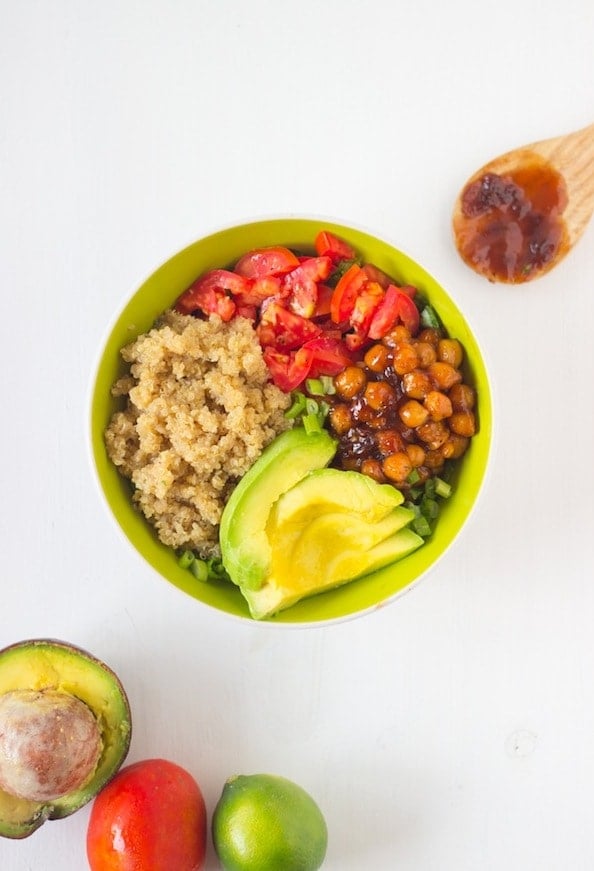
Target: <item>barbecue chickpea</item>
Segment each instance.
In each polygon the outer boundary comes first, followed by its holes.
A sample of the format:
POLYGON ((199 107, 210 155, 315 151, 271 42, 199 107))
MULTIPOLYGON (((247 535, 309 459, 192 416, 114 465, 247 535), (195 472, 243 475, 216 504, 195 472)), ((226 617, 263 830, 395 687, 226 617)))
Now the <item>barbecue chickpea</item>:
POLYGON ((473 409, 475 404, 475 390, 470 386, 463 383, 452 385, 449 395, 452 405, 454 411, 469 411, 473 409))
POLYGON ((385 483, 386 479, 383 471, 381 462, 376 459, 370 458, 364 460, 361 464, 360 471, 364 474, 380 483, 385 483))
POLYGON ((439 341, 437 349, 437 356, 439 361, 448 363, 456 369, 460 367, 463 357, 462 345, 455 339, 444 338, 439 341))
POLYGON ((400 343, 394 347, 393 356, 393 367, 397 374, 402 375, 412 371, 418 367, 419 361, 416 348, 412 343, 400 343))
POLYGON ((437 388, 448 391, 454 384, 461 382, 462 378, 461 372, 448 363, 441 361, 437 361, 428 367, 428 371, 437 388))
POLYGON ((451 431, 457 435, 469 438, 475 434, 476 430, 476 424, 473 412, 469 411, 463 412, 455 412, 449 420, 451 431))
POLYGON ((426 452, 421 446, 415 443, 406 444, 406 452, 410 460, 411 464, 415 469, 423 465, 425 461, 426 452))
POLYGON ((369 381, 365 389, 364 398, 369 407, 375 410, 382 410, 393 404, 396 400, 396 394, 393 387, 385 381, 369 381))
POLYGON ((404 482, 413 469, 409 456, 404 452, 397 452, 385 458, 382 465, 382 469, 385 476, 392 481, 397 482, 404 482))
POLYGON ((334 405, 330 411, 330 420, 333 430, 339 435, 343 435, 351 428, 352 422, 352 416, 349 407, 345 404, 341 404, 334 405))
POLYGON ((393 347, 400 343, 405 343, 409 341, 411 337, 410 331, 404 325, 400 324, 392 328, 382 340, 388 347, 393 347))
POLYGON ((429 421, 417 428, 417 433, 420 439, 426 444, 430 451, 439 449, 447 440, 450 434, 449 428, 441 421, 429 421))
POLYGON ((351 399, 364 388, 367 380, 364 371, 360 368, 356 366, 348 366, 334 378, 335 389, 339 396, 345 399, 351 399))
POLYGON ((445 459, 456 459, 462 456, 468 447, 469 439, 455 434, 452 434, 445 443, 441 446, 440 451, 445 459))
POLYGON ((416 400, 412 399, 405 402, 398 410, 399 417, 405 425, 414 429, 422 425, 428 420, 429 412, 421 403, 416 400))
POLYGON ((430 376, 425 372, 420 369, 416 369, 407 373, 402 376, 402 386, 405 394, 412 399, 424 399, 427 394, 433 389, 433 382, 430 376))
POLYGON ((405 447, 404 441, 400 433, 394 429, 386 429, 376 434, 376 440, 378 449, 382 455, 386 456, 398 452, 403 451, 405 447))
POLYGON ((420 368, 426 368, 437 360, 437 355, 435 347, 428 342, 423 342, 419 341, 416 345, 416 349, 419 361, 420 368))
POLYGON ((433 390, 428 393, 424 400, 424 407, 427 409, 432 420, 437 421, 442 420, 451 416, 453 411, 452 404, 448 396, 442 392, 433 390))
POLYGON ((439 450, 431 450, 427 452, 425 460, 425 466, 433 472, 437 472, 443 468, 445 460, 441 451, 439 450))
POLYGON ((389 351, 386 345, 378 343, 369 348, 365 354, 364 361, 368 369, 375 373, 383 372, 389 361, 389 351))
POLYGON ((418 341, 427 343, 433 346, 436 351, 441 337, 439 331, 433 328, 425 328, 419 333, 418 337, 418 341))

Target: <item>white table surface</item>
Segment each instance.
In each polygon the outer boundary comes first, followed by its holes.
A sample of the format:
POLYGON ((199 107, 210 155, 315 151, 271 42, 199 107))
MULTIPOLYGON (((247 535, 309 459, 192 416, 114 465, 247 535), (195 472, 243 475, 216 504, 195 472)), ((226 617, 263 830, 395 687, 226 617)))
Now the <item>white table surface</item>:
MULTIPOLYGON (((450 215, 455 195, 467 176, 486 160, 511 147, 586 126, 594 120, 594 5, 588 0, 405 2, 138 0, 0 1, 0 249, 2 385, 0 541, 1 599, 0 646, 30 637, 53 636, 81 645, 107 661, 121 676, 133 706, 134 734, 128 762, 159 755, 180 762, 198 778, 211 813, 226 778, 233 773, 272 772, 297 780, 316 797, 327 818, 330 840, 324 871, 590 871, 594 866, 594 533, 594 225, 557 270, 520 288, 490 285, 462 264, 451 241, 450 215), (86 442, 90 376, 108 324, 129 293, 165 258, 207 232, 245 219, 289 214, 331 217, 375 232, 423 263, 466 312, 482 343, 494 390, 496 433, 489 474, 477 508, 450 552, 413 592, 373 615, 320 629, 284 629, 235 621, 201 606, 158 578, 124 541, 96 491, 86 442)), ((1 871, 82 871, 89 805, 67 820, 47 824, 25 842, 0 842, 1 871)), ((207 869, 220 867, 209 844, 207 869)))

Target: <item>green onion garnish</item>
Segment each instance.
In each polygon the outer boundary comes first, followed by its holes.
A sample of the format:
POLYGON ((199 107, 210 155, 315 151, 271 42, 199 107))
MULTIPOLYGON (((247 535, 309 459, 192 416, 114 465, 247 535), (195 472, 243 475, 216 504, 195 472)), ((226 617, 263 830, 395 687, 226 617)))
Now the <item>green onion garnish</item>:
POLYGON ((182 569, 186 569, 191 566, 195 559, 194 553, 190 550, 185 550, 178 559, 178 564, 182 569))
POLYGON ((452 486, 442 479, 436 476, 435 481, 435 494, 443 498, 449 498, 452 492, 452 486))

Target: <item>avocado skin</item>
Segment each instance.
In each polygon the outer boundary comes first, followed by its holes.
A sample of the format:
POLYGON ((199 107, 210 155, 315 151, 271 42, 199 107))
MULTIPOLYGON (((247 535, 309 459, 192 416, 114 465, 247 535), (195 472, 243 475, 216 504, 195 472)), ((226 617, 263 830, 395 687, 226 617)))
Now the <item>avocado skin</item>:
POLYGON ((279 497, 304 477, 308 472, 327 466, 331 461, 336 451, 337 443, 326 430, 308 434, 303 427, 299 426, 286 431, 274 439, 240 481, 228 500, 222 515, 219 535, 223 564, 233 582, 243 588, 253 590, 261 586, 269 569, 271 558, 270 544, 266 535, 266 525, 273 505, 279 497))
POLYGON ((115 774, 127 756, 131 741, 132 725, 129 701, 119 678, 105 663, 85 650, 67 642, 49 638, 40 638, 21 641, 0 650, 0 694, 16 689, 43 689, 51 686, 74 695, 86 703, 101 725, 104 748, 95 772, 89 781, 79 789, 51 802, 44 803, 15 798, 0 788, 0 837, 19 840, 28 837, 46 821, 65 818, 90 802, 115 774))

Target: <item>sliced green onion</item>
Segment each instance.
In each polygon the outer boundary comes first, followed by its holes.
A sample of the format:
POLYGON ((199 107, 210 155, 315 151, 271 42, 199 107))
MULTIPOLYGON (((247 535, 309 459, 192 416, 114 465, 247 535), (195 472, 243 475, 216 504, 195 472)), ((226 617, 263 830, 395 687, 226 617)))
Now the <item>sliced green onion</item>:
POLYGON ((435 494, 443 498, 449 498, 452 492, 452 486, 442 479, 436 476, 435 481, 435 494))
POLYGON ((178 564, 182 569, 186 569, 190 567, 194 561, 195 557, 194 553, 190 550, 185 550, 178 559, 178 564))
POLYGON ((314 378, 310 378, 305 381, 307 392, 313 396, 321 396, 325 394, 324 386, 321 379, 314 378))
POLYGON ((306 409, 306 396, 300 392, 295 392, 292 394, 293 400, 292 405, 285 411, 284 416, 288 419, 295 419, 306 409))
POLYGON ((321 431, 322 427, 318 417, 317 413, 307 413, 303 418, 303 425, 305 430, 307 434, 310 434, 321 431))
POLYGON ((431 528, 427 520, 424 516, 420 515, 414 519, 411 524, 412 529, 419 535, 422 537, 425 537, 429 536, 431 532, 431 528))
POLYGON ((199 559, 195 559, 190 566, 190 570, 196 579, 202 582, 207 582, 209 575, 209 569, 207 563, 203 560, 199 559))
POLYGON ((331 376, 325 375, 321 375, 320 380, 324 389, 324 393, 327 395, 333 395, 336 391, 335 387, 334 380, 331 376))
POLYGON ((431 520, 435 520, 439 513, 439 505, 436 500, 424 497, 420 504, 420 509, 422 514, 426 519, 431 520))
POLYGON ((439 329, 441 325, 438 317, 435 311, 431 305, 426 304, 420 312, 420 319, 423 326, 428 328, 439 329))
POLYGON ((436 490, 435 479, 433 478, 428 478, 424 486, 424 495, 428 498, 434 498, 436 490))
POLYGON ((420 480, 420 476, 417 470, 413 468, 412 470, 407 477, 407 482, 411 484, 415 484, 420 480))
POLYGON ((318 403, 319 407, 318 417, 321 424, 323 424, 329 412, 330 408, 330 404, 323 400, 318 403))
POLYGON ((306 415, 319 415, 319 407, 318 402, 314 399, 309 396, 306 400, 305 411, 306 415))

